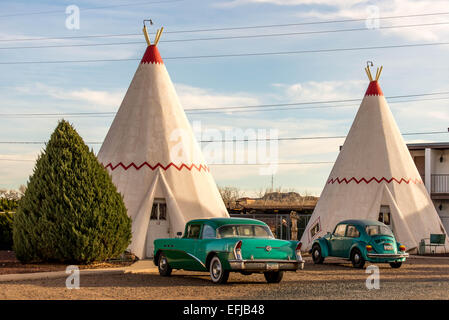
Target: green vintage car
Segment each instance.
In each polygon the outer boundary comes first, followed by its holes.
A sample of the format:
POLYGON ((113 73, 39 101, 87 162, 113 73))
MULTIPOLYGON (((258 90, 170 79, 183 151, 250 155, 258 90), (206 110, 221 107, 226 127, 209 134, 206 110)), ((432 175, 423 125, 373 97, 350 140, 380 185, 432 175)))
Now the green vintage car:
POLYGON ((154 262, 158 267, 160 275, 169 277, 173 269, 210 272, 210 277, 214 283, 226 283, 230 272, 239 272, 245 275, 253 273, 264 273, 267 282, 276 283, 281 281, 284 271, 295 271, 304 267, 304 263, 300 251, 301 246, 300 242, 275 239, 267 225, 263 222, 255 219, 237 218, 212 218, 208 219, 199 219, 190 221, 186 224, 184 234, 181 238, 158 239, 154 241, 154 262))
POLYGON ((310 251, 313 260, 315 264, 322 264, 325 258, 331 256, 349 259, 355 268, 363 268, 366 261, 376 263, 389 263, 392 268, 399 268, 409 255, 404 246, 397 242, 393 233, 388 226, 378 221, 366 220, 345 220, 337 224, 333 232, 315 240, 310 251))

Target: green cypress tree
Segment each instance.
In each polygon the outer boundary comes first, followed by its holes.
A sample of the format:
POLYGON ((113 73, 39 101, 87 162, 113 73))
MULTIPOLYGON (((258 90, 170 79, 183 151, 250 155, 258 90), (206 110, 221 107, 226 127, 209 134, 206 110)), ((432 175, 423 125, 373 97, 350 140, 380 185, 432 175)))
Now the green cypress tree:
POLYGON ((66 120, 61 120, 36 163, 33 173, 29 180, 27 189, 14 216, 13 231, 13 248, 18 259, 23 262, 52 261, 71 263, 89 263, 117 257, 124 252, 131 240, 131 220, 128 216, 122 197, 117 191, 108 173, 98 161, 94 153, 87 146, 72 126, 66 120))

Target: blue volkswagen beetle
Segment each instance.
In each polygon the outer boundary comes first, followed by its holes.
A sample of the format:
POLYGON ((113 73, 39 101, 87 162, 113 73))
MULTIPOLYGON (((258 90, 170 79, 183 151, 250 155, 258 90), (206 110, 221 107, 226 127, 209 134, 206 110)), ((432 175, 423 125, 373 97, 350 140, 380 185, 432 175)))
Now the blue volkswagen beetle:
POLYGON ((333 232, 314 240, 310 251, 314 264, 322 264, 325 258, 330 256, 344 258, 350 260, 355 268, 363 268, 366 261, 376 263, 389 263, 392 268, 399 268, 409 255, 406 251, 405 247, 396 241, 395 237, 390 228, 381 222, 369 220, 345 220, 337 224, 333 232))

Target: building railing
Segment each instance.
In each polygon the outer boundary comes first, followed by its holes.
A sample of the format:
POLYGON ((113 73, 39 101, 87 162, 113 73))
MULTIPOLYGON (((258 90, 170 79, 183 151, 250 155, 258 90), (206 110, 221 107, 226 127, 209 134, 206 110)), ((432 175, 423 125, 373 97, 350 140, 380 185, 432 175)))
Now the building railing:
POLYGON ((431 192, 434 193, 449 193, 449 174, 432 174, 431 177, 431 192))

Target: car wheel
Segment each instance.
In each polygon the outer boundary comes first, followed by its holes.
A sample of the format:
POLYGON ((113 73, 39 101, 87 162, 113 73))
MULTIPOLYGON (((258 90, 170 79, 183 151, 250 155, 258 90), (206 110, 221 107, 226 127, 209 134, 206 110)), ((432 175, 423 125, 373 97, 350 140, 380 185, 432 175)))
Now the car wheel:
POLYGON ((211 260, 209 270, 210 268, 210 274, 212 282, 218 284, 224 284, 227 282, 229 275, 229 271, 223 269, 222 263, 218 257, 218 256, 214 256, 211 260))
POLYGON ((167 258, 164 253, 162 253, 159 255, 158 266, 159 274, 162 276, 169 276, 171 275, 172 269, 169 264, 167 258))
POLYGON ((353 250, 351 254, 351 261, 354 267, 357 268, 363 268, 365 264, 365 260, 362 255, 359 249, 358 250, 357 248, 353 250))
POLYGON ((400 268, 402 264, 402 262, 391 262, 390 265, 392 268, 400 268))
POLYGON ((284 272, 282 271, 278 271, 276 272, 265 272, 264 275, 267 282, 268 283, 278 283, 282 280, 284 272))
POLYGON ((317 264, 322 264, 324 261, 324 257, 323 257, 321 252, 321 248, 319 244, 314 244, 312 248, 312 258, 314 263, 317 264))

